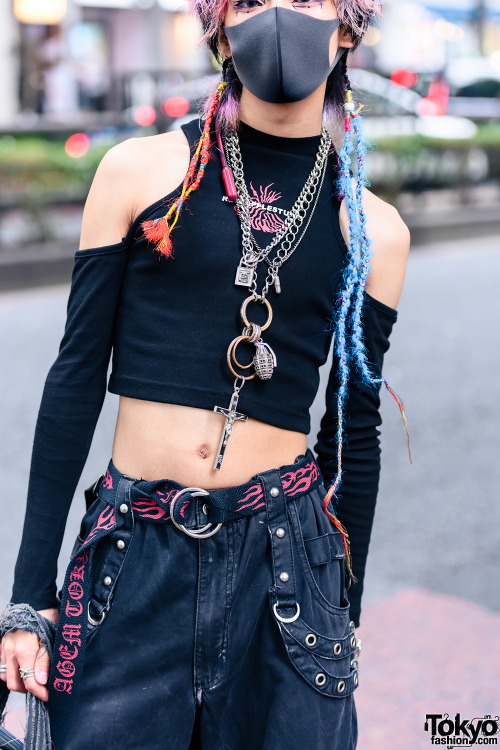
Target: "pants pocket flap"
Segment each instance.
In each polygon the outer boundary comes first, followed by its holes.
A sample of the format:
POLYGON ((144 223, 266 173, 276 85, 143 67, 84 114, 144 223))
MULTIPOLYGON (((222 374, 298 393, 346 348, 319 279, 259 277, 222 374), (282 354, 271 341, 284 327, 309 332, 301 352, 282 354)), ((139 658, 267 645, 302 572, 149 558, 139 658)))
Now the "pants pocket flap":
POLYGON ((311 566, 316 566, 330 561, 334 559, 341 559, 345 557, 345 551, 341 534, 339 531, 329 533, 309 539, 304 539, 304 544, 309 562, 311 566))

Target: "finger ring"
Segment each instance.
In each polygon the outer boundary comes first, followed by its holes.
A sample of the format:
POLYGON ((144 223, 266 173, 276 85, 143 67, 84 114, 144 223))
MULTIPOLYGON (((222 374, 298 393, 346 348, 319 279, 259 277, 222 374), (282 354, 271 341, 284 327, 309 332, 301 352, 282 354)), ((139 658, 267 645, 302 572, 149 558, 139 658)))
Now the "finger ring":
POLYGON ((35 674, 35 667, 33 666, 23 669, 24 668, 19 668, 19 670, 22 680, 24 680, 29 677, 33 677, 35 674))
POLYGON ((0 664, 0 673, 6 673, 7 671, 7 664, 0 664))

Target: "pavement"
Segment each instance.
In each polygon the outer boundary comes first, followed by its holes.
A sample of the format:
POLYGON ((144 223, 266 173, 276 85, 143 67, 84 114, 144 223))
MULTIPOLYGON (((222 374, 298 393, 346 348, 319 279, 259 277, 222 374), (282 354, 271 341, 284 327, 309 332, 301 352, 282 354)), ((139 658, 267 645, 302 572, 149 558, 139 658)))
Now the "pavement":
MULTIPOLYGON (((497 490, 500 407, 498 324, 500 317, 500 234, 478 238, 468 237, 426 245, 410 253, 406 281, 383 372, 404 400, 410 429, 413 466, 409 462, 405 434, 396 404, 386 391, 382 392, 382 473, 367 568, 358 636, 364 640, 360 660, 360 684, 355 694, 359 725, 358 750, 425 750, 433 745, 429 715, 478 721, 486 715, 500 715, 500 507, 497 490)), ((44 378, 55 357, 63 331, 68 283, 36 289, 6 292, 0 296, 0 346, 9 355, 0 371, 0 392, 3 495, 1 502, 3 522, 0 529, 0 601, 8 602, 23 522, 31 444, 44 378)), ((108 393, 69 517, 60 558, 58 585, 84 510, 83 490, 101 473, 110 452, 119 397, 108 393)), ((324 394, 330 361, 321 368, 321 384, 313 408, 309 445, 313 447, 324 405, 324 394)), ((18 737, 23 733, 24 695, 11 692, 7 725, 18 737)))

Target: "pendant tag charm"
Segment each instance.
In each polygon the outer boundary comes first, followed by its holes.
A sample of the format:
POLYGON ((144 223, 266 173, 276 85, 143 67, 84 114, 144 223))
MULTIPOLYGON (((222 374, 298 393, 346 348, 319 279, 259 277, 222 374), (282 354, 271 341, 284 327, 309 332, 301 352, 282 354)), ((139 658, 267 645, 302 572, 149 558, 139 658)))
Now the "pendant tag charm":
POLYGON ((278 274, 276 274, 276 276, 274 278, 274 284, 276 293, 279 294, 281 291, 281 287, 278 274))
POLYGON ((238 266, 236 273, 235 282, 236 285, 249 287, 252 283, 254 275, 254 269, 246 266, 242 262, 238 266))

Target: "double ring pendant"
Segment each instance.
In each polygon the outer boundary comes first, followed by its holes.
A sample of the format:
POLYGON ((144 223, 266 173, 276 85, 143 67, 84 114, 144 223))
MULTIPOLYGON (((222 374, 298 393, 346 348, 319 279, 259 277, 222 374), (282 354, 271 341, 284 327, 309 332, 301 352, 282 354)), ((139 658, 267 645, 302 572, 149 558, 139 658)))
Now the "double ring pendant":
POLYGON ((252 379, 257 375, 263 380, 267 380, 271 377, 276 366, 276 356, 274 352, 268 344, 264 343, 261 337, 261 333, 268 328, 272 320, 273 315, 271 306, 268 300, 260 295, 254 293, 243 301, 240 312, 242 318, 245 325, 242 334, 233 339, 228 348, 227 355, 228 366, 233 374, 244 381, 252 379), (261 326, 248 320, 246 313, 247 306, 250 301, 258 301, 266 305, 268 316, 266 323, 261 326), (252 360, 249 364, 243 365, 236 359, 236 348, 243 340, 256 345, 256 352, 252 360), (233 368, 233 360, 235 365, 243 370, 254 366, 255 371, 252 375, 242 376, 233 368))

